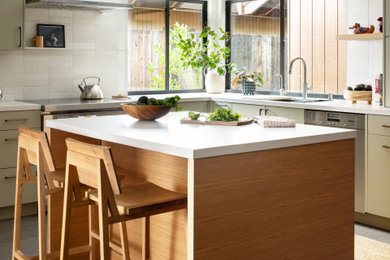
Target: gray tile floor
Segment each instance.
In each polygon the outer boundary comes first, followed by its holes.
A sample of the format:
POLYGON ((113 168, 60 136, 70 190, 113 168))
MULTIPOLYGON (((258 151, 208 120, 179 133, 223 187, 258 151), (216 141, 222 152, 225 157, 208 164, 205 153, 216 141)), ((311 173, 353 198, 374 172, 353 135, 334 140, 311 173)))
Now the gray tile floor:
MULTIPOLYGON (((22 251, 29 256, 33 256, 38 255, 38 235, 37 220, 37 216, 22 217, 21 247, 22 251)), ((13 228, 13 219, 8 220, 4 220, 0 221, 0 259, 11 259, 13 228)), ((390 244, 390 232, 388 232, 357 224, 355 226, 355 234, 390 244)))
MULTIPOLYGON (((38 227, 37 216, 22 217, 21 230, 21 250, 28 256, 34 256, 38 255, 38 227)), ((12 250, 13 228, 13 219, 7 220, 0 220, 0 259, 12 259, 12 250)))

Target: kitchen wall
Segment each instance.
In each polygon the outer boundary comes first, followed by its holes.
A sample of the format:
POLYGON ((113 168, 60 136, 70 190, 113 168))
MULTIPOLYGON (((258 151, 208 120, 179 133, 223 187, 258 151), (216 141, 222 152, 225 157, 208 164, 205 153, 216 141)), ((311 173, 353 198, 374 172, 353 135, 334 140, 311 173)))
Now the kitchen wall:
MULTIPOLYGON (((357 84, 370 84, 374 86, 376 77, 381 73, 383 73, 383 41, 379 39, 380 40, 360 41, 347 41, 347 86, 354 86, 357 84)), ((383 4, 382 0, 347 0, 347 22, 349 26, 351 26, 358 22, 365 27, 371 25, 375 25, 375 32, 379 32, 379 22, 376 20, 383 15, 383 4)))
MULTIPOLYGON (((346 85, 346 41, 336 41, 336 35, 347 33, 346 14, 348 10, 346 7, 346 1, 355 1, 353 0, 288 0, 288 29, 289 51, 289 60, 299 56, 305 59, 307 66, 307 81, 309 85, 313 86, 313 93, 341 93, 346 85)), ((302 91, 303 73, 302 65, 296 64, 293 68, 293 72, 289 77, 289 90, 298 92, 302 91)))
POLYGON ((128 63, 127 59, 128 41, 128 11, 112 11, 101 13, 89 11, 78 11, 51 9, 42 9, 26 8, 25 15, 25 39, 26 49, 18 51, 0 51, 0 85, 4 91, 4 100, 27 99, 66 98, 79 97, 80 92, 77 86, 84 76, 95 75, 101 77, 101 86, 106 97, 110 97, 115 94, 126 94, 128 82, 128 63), (66 38, 66 49, 32 49, 27 47, 32 45, 32 38, 36 33, 36 23, 57 24, 65 24, 66 38))

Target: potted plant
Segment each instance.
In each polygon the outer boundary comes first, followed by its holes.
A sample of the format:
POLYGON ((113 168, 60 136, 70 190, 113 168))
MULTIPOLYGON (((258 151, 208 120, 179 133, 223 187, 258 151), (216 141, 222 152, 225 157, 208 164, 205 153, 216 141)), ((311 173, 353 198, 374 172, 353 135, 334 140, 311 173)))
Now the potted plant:
POLYGON ((199 69, 203 69, 206 78, 205 79, 206 89, 208 93, 223 93, 225 89, 224 77, 226 73, 231 71, 233 65, 229 64, 225 64, 225 60, 230 56, 230 49, 227 47, 225 42, 229 40, 229 34, 224 31, 220 28, 218 34, 209 27, 204 28, 201 33, 197 36, 193 33, 184 34, 179 32, 186 31, 181 27, 187 27, 187 25, 181 25, 177 23, 170 29, 170 33, 173 35, 172 42, 179 51, 180 53, 180 57, 181 65, 186 68, 199 69))
POLYGON ((254 95, 254 93, 256 89, 256 87, 261 87, 263 84, 263 77, 261 72, 249 72, 243 67, 241 68, 235 69, 232 74, 233 82, 232 80, 232 85, 236 87, 240 84, 242 84, 242 91, 244 95, 254 95))

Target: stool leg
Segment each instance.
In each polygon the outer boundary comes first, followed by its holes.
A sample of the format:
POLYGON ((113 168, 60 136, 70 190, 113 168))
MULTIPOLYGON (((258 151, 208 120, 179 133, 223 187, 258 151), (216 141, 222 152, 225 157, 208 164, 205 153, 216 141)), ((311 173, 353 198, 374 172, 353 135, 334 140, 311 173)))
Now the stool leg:
POLYGON ((61 243, 60 260, 68 260, 69 254, 69 239, 70 227, 71 207, 72 199, 73 176, 71 172, 70 173, 69 165, 67 165, 66 168, 65 186, 64 193, 63 214, 62 219, 61 243))
POLYGON ((91 232, 92 234, 92 231, 96 230, 96 218, 95 205, 90 205, 89 208, 89 233, 90 231, 89 238, 89 244, 91 247, 90 255, 89 259, 92 260, 96 260, 97 258, 97 246, 96 239, 92 237, 91 232))
POLYGON ((122 249, 122 259, 125 260, 130 260, 129 246, 128 243, 127 231, 126 222, 120 222, 120 233, 122 249))
POLYGON ((148 216, 144 218, 142 218, 142 260, 148 260, 150 256, 150 217, 148 216))
POLYGON ((102 188, 98 190, 99 200, 98 205, 99 223, 100 245, 100 259, 103 260, 109 260, 110 256, 109 238, 108 221, 108 203, 107 198, 104 194, 104 189, 102 188))
POLYGON ((21 221, 22 207, 21 209, 22 202, 23 180, 23 166, 21 162, 19 160, 19 154, 18 157, 18 165, 16 173, 16 187, 15 198, 14 219, 13 241, 12 260, 13 260, 17 259, 15 255, 18 250, 20 250, 20 233, 21 221))
POLYGON ((39 259, 41 260, 45 260, 47 259, 46 242, 46 220, 45 197, 45 182, 43 168, 44 162, 42 156, 39 156, 39 164, 37 173, 38 191, 38 219, 39 241, 39 259))

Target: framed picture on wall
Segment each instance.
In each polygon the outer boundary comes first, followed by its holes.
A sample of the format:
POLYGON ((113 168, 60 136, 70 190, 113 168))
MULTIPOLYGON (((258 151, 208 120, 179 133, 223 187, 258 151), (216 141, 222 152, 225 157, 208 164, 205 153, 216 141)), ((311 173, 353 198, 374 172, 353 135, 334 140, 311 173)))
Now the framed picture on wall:
POLYGON ((37 36, 43 36, 44 40, 43 38, 44 47, 55 48, 65 48, 65 26, 63 25, 42 24, 41 24, 37 24, 37 36))

